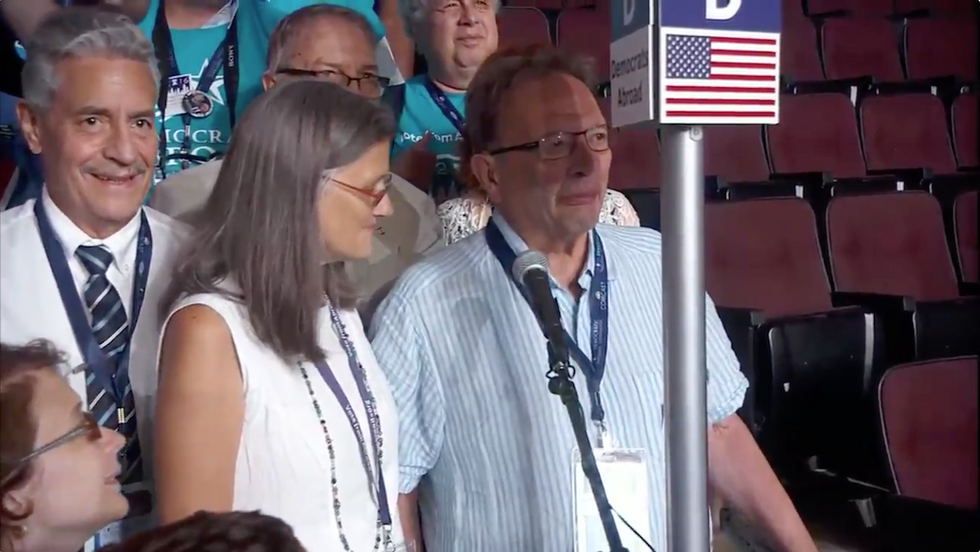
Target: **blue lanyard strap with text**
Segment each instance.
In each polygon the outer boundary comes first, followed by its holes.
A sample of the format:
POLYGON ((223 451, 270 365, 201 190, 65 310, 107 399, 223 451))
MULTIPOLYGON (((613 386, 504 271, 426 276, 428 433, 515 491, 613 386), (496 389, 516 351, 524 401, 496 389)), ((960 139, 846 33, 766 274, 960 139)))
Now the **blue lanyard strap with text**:
MULTIPOLYGON (((215 49, 198 81, 196 90, 207 94, 220 71, 224 66, 224 87, 229 119, 229 127, 233 130, 235 125, 238 84, 237 33, 237 10, 232 15, 224 38, 215 49)), ((161 76, 161 82, 158 103, 161 119, 159 146, 159 169, 162 176, 166 176, 165 166, 167 162, 166 115, 170 78, 180 74, 170 29, 166 20, 164 0, 160 0, 159 6, 152 31, 152 38, 161 76)), ((191 115, 185 112, 181 114, 184 133, 180 152, 172 157, 182 159, 185 163, 184 169, 188 161, 206 162, 211 159, 190 154, 190 129, 191 115)))
MULTIPOLYGON (((117 406, 122 406, 124 394, 129 383, 129 365, 133 335, 137 324, 145 294, 152 255, 152 235, 145 212, 140 210, 141 220, 138 237, 130 317, 128 324, 128 336, 125 348, 120 354, 118 366, 113 370, 110 360, 97 342, 71 272, 64 248, 58 239, 42 204, 42 199, 37 199, 34 206, 34 212, 41 241, 73 333, 85 362, 106 392, 110 394, 117 406)), ((115 259, 116 262, 123 263, 123 259, 115 259)))
POLYGON ((391 529, 392 521, 381 463, 381 432, 380 419, 375 398, 367 386, 367 374, 358 359, 356 349, 348 336, 335 308, 331 304, 329 308, 333 328, 346 354, 351 372, 367 415, 370 436, 373 444, 375 461, 371 461, 363 431, 350 402, 338 381, 325 361, 318 361, 314 363, 319 373, 338 401, 350 424, 357 441, 362 463, 375 490, 378 510, 378 519, 383 527, 391 529), (377 484, 375 485, 372 473, 376 473, 377 484))
POLYGON ((436 86, 431 79, 425 78, 424 83, 428 93, 447 119, 451 122, 458 132, 462 133, 464 129, 464 117, 451 102, 444 92, 436 86))
MULTIPOLYGON (((571 354, 579 365, 585 376, 591 404, 591 417, 593 421, 602 424, 605 418, 600 395, 600 386, 604 374, 608 342, 608 275, 603 245, 597 232, 593 229, 592 236, 594 256, 594 271, 588 295, 591 325, 590 331, 591 343, 591 358, 585 354, 567 330, 563 330, 565 340, 571 354)), ((512 278, 511 268, 517 256, 491 217, 485 231, 488 246, 501 265, 508 277, 512 278)), ((515 281, 519 289, 523 289, 520 283, 515 281)))

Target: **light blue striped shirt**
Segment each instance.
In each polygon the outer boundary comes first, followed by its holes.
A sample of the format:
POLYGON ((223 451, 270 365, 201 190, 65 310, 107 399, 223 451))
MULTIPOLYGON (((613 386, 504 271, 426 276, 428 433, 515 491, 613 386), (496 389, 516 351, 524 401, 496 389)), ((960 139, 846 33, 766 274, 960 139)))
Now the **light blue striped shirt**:
MULTIPOLYGON (((545 375, 548 370, 546 342, 530 307, 489 249, 482 231, 420 262, 405 273, 374 315, 370 333, 375 354, 389 380, 400 417, 400 493, 408 493, 418 487, 427 552, 571 552, 574 542, 572 485, 574 437, 567 413, 559 398, 549 393, 545 375)), ((645 449, 648 469, 652 544, 660 552, 667 551, 663 367, 661 238, 652 229, 597 226, 604 246, 609 276, 609 343, 601 394, 610 435, 619 447, 645 449)), ((709 298, 706 305, 707 411, 709 422, 718 422, 740 408, 747 386, 722 325, 709 298)), ((591 355, 589 307, 585 292, 578 301, 552 281, 566 329, 586 355, 591 355)), ((519 254, 528 248, 499 215, 494 218, 513 250, 519 254)), ((579 368, 574 381, 587 416, 590 410, 584 375, 579 368)), ((592 277, 592 240, 589 261, 577 282, 587 291, 592 277)), ((595 444, 594 424, 588 424, 595 444)))

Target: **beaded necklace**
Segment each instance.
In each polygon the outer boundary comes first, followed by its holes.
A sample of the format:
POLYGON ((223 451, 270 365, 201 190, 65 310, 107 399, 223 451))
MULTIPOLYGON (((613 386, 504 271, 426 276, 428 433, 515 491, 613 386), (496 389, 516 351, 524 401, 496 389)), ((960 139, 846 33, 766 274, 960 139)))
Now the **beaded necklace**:
MULTIPOLYGON (((366 450, 359 424, 346 398, 338 395, 360 444, 362 460, 379 511, 376 520, 376 533, 372 552, 380 551, 383 543, 385 551, 393 550, 390 535, 390 525, 385 524, 382 518, 382 500, 387 500, 383 485, 381 470, 383 455, 383 437, 375 397, 369 385, 366 371, 359 360, 354 346, 339 315, 333 306, 328 304, 333 328, 348 358, 353 376, 361 393, 376 456, 375 469, 372 470, 369 455, 366 450)), ((353 552, 346 535, 341 517, 341 504, 339 495, 335 448, 319 402, 314 391, 308 370, 304 364, 300 363, 299 368, 305 383, 326 442, 330 464, 330 480, 333 497, 333 509, 339 536, 344 552, 353 552)), ((333 377, 324 361, 318 368, 325 379, 333 377)), ((388 504, 383 504, 383 510, 386 514, 388 504)), ((337 394, 339 387, 333 390, 337 394)))

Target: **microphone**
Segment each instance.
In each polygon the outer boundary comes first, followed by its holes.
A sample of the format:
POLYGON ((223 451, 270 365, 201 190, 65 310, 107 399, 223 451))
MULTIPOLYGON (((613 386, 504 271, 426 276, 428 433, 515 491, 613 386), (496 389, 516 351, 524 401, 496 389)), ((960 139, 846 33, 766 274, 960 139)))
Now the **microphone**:
POLYGON ((531 305, 543 332, 548 342, 549 360, 552 365, 559 363, 568 364, 569 355, 557 302, 552 295, 548 271, 548 262, 544 255, 536 251, 528 250, 517 257, 512 266, 512 275, 514 279, 522 284, 528 293, 531 305))

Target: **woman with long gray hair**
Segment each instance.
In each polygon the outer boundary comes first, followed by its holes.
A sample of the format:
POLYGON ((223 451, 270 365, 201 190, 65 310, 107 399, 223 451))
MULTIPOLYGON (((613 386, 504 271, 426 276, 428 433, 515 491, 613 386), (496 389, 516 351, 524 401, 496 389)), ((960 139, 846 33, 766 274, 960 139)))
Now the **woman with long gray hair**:
POLYGON ((250 105, 234 132, 222 169, 161 309, 169 313, 163 322, 155 425, 154 460, 160 522, 170 523, 200 511, 258 510, 287 521, 309 551, 403 551, 397 509, 397 419, 392 397, 353 307, 355 295, 341 263, 369 256, 376 217, 389 214, 389 144, 394 132, 392 117, 385 107, 326 82, 299 81, 274 87, 250 105))

